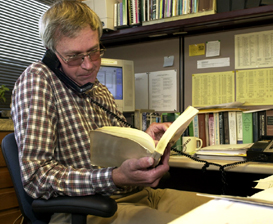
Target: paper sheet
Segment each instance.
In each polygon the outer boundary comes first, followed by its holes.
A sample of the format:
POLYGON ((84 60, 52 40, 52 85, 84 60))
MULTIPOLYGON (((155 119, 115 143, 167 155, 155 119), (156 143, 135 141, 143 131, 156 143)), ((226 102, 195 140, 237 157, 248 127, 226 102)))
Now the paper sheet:
POLYGON ((149 109, 152 109, 156 111, 177 111, 177 99, 178 95, 177 86, 177 74, 176 70, 163 70, 165 71, 151 72, 149 74, 149 109))
POLYGON ((192 105, 195 107, 204 107, 210 105, 214 105, 228 103, 235 101, 235 75, 234 71, 228 71, 224 72, 206 73, 192 74, 192 105))
POLYGON ((235 69, 243 69, 263 67, 273 67, 273 52, 272 48, 273 44, 273 30, 268 31, 256 32, 243 34, 235 35, 235 69))
POLYGON ((273 101, 273 71, 272 67, 267 69, 261 69, 245 70, 241 70, 236 72, 236 101, 240 101, 241 102, 245 101, 245 106, 250 105, 271 105, 273 101))
POLYGON ((272 219, 273 207, 262 206, 254 204, 251 204, 240 202, 231 201, 223 199, 213 199, 205 204, 198 207, 175 220, 168 224, 187 224, 191 223, 212 224, 255 224, 259 223, 266 224, 272 223, 272 219))

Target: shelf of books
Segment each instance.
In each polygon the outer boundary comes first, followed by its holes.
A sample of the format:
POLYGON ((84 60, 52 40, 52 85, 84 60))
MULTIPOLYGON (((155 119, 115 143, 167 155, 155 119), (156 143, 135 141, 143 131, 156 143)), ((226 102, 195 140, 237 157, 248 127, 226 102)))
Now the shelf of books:
MULTIPOLYGON (((233 160, 244 160, 246 156, 246 151, 253 143, 257 141, 263 136, 273 136, 273 108, 268 108, 252 110, 248 108, 220 108, 200 109, 198 114, 193 119, 187 129, 173 147, 180 151, 183 151, 182 142, 183 136, 190 136, 200 138, 203 142, 202 149, 200 152, 199 158, 206 158, 200 155, 202 150, 208 150, 203 154, 209 154, 218 151, 215 155, 218 154, 218 158, 233 160), (228 157, 221 157, 223 153, 228 157)), ((152 122, 174 122, 181 113, 180 112, 172 113, 162 113, 160 114, 153 111, 143 110, 136 110, 135 115, 135 126, 139 129, 145 131, 152 122)))
POLYGON ((106 47, 128 44, 141 41, 149 41, 161 38, 168 38, 180 35, 189 35, 207 32, 239 28, 250 26, 257 26, 272 23, 273 13, 273 5, 261 5, 258 7, 240 8, 217 7, 221 4, 217 4, 220 0, 147 0, 117 0, 114 10, 114 30, 105 29, 101 40, 106 47), (222 12, 220 8, 225 9, 222 12))

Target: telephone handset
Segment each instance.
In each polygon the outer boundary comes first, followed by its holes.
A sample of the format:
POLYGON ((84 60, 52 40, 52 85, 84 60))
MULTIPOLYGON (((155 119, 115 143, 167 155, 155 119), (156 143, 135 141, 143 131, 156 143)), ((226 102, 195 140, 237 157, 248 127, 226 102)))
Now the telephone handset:
MULTIPOLYGON (((50 68, 62 82, 72 89, 76 92, 82 94, 86 93, 92 89, 93 85, 93 83, 88 83, 82 86, 80 86, 68 77, 65 73, 60 70, 60 62, 55 53, 51 50, 47 49, 42 59, 42 62, 50 68)), ((90 98, 90 100, 105 111, 110 114, 114 117, 119 121, 124 123, 124 124, 128 126, 133 127, 132 125, 121 118, 117 115, 106 108, 99 103, 90 98)))
POLYGON ((69 87, 78 93, 85 93, 92 89, 93 85, 93 83, 88 83, 82 86, 80 86, 63 73, 60 69, 60 63, 55 53, 52 51, 48 49, 47 49, 42 59, 42 62, 48 66, 57 76, 59 79, 69 87))

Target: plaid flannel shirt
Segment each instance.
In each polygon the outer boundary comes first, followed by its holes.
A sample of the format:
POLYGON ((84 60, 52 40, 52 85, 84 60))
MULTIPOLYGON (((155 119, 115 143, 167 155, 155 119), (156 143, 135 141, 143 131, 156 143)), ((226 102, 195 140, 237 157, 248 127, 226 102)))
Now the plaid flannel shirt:
POLYGON ((27 193, 34 198, 46 198, 55 197, 59 195, 80 196, 98 193, 108 195, 115 193, 124 193, 132 190, 132 187, 125 187, 122 192, 114 184, 112 178, 112 172, 113 168, 100 168, 91 166, 90 155, 90 147, 89 132, 99 127, 106 126, 123 126, 125 125, 90 101, 90 97, 120 117, 123 117, 122 113, 117 110, 113 97, 106 87, 96 80, 94 86, 90 95, 81 95, 74 92, 58 79, 58 77, 41 62, 36 62, 29 66, 18 79, 13 90, 12 105, 12 117, 14 124, 15 135, 19 150, 19 156, 21 171, 22 182, 27 193))

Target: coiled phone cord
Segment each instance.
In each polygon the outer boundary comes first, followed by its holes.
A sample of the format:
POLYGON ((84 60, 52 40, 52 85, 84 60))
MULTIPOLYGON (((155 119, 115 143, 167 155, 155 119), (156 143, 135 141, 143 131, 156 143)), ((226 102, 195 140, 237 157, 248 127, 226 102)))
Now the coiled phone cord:
POLYGON ((228 184, 226 177, 226 173, 225 169, 229 167, 230 168, 235 167, 235 166, 249 162, 250 162, 249 160, 241 161, 236 162, 223 165, 218 164, 213 162, 209 162, 205 160, 202 160, 190 155, 178 150, 173 147, 171 149, 175 152, 179 154, 187 157, 197 162, 204 163, 204 167, 203 165, 202 170, 203 172, 207 171, 207 168, 211 165, 219 167, 219 171, 221 172, 222 193, 224 196, 226 193, 226 191, 228 184))

